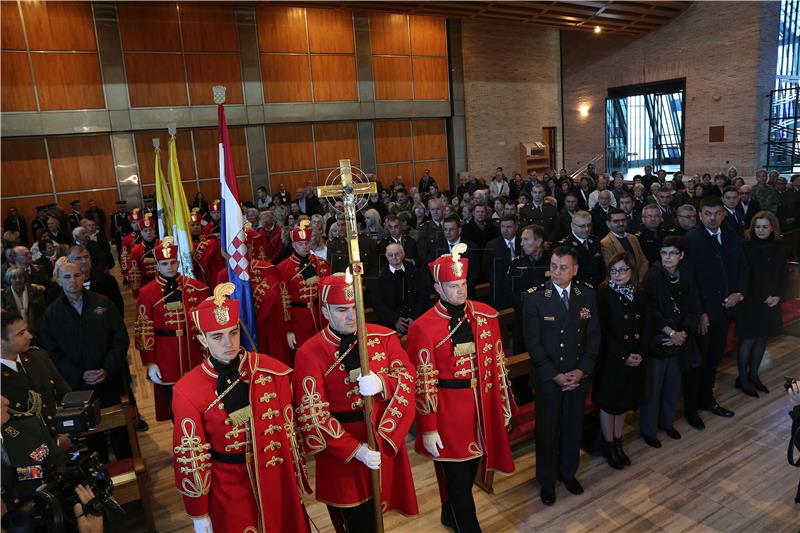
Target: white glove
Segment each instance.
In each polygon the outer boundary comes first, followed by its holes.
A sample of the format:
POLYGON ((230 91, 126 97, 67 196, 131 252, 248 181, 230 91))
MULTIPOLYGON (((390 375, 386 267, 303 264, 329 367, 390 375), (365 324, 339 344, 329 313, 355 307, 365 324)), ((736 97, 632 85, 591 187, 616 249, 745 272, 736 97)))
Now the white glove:
POLYGON ((376 374, 371 372, 366 375, 361 375, 357 378, 359 387, 359 393, 363 396, 373 396, 382 392, 384 388, 383 383, 379 376, 376 374))
POLYGON ((296 348, 296 337, 294 333, 292 332, 287 332, 286 336, 288 345, 291 350, 297 349, 296 348))
POLYGON ((157 364, 151 364, 147 366, 147 370, 148 378, 153 382, 157 384, 162 384, 162 375, 160 369, 157 364))
POLYGON ((211 521, 209 516, 205 516, 200 518, 192 518, 195 533, 213 533, 213 529, 211 521))
POLYGON ((443 449, 443 444, 440 436, 437 430, 430 432, 426 432, 422 434, 423 442, 423 446, 428 453, 433 457, 439 457, 440 455, 438 450, 443 449))
POLYGON ((380 452, 371 450, 366 443, 362 443, 355 455, 355 458, 361 462, 370 469, 377 470, 380 468, 381 458, 380 452))

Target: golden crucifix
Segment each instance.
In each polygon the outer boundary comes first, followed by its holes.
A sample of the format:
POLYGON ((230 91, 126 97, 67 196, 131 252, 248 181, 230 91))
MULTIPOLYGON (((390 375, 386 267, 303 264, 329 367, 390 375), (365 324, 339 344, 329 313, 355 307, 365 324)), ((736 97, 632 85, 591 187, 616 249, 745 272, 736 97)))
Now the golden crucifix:
MULTIPOLYGON (((377 194, 376 183, 354 183, 350 159, 339 160, 339 184, 321 186, 317 187, 317 195, 321 198, 342 197, 350 264, 353 277, 353 283, 361 374, 366 375, 370 372, 367 345, 367 336, 362 283, 363 267, 360 257, 356 217, 358 197, 362 195, 377 194)), ((383 533, 380 476, 380 470, 370 470, 377 533, 383 533)), ((372 420, 373 396, 366 396, 364 406, 364 415, 366 426, 368 446, 372 451, 378 451, 372 420)))

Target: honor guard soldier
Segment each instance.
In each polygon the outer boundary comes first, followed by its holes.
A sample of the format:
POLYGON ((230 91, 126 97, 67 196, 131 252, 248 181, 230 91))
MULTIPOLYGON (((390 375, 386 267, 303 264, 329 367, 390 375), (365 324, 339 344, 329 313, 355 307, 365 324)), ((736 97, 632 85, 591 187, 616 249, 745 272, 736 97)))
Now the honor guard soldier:
POLYGON ((289 350, 295 350, 324 327, 319 304, 318 280, 330 274, 330 268, 328 263, 314 254, 310 254, 310 240, 312 232, 309 221, 303 219, 298 227, 293 228, 291 235, 293 254, 278 264, 281 288, 283 316, 286 327, 286 338, 289 350))
POLYGON ((137 316, 134 329, 136 346, 140 353, 142 363, 147 369, 148 378, 154 385, 154 398, 157 421, 172 419, 170 408, 173 386, 180 378, 203 361, 202 347, 196 338, 197 332, 188 318, 188 310, 196 306, 211 294, 209 288, 200 282, 178 274, 178 249, 172 242, 172 237, 165 237, 155 248, 156 266, 158 273, 155 279, 142 288, 137 299, 137 316))
POLYGON ((585 211, 578 211, 572 216, 571 231, 565 238, 558 242, 558 246, 567 246, 572 248, 576 251, 579 268, 576 279, 592 285, 597 285, 602 282, 605 276, 605 268, 603 264, 600 240, 592 236, 592 215, 585 211))
POLYGON ((3 462, 3 500, 10 503, 17 499, 32 495, 42 483, 46 467, 63 461, 65 457, 59 448, 59 443, 65 447, 69 447, 69 439, 58 435, 54 420, 58 403, 71 388, 54 366, 46 351, 31 345, 32 335, 28 332, 26 321, 17 313, 3 310, 1 314, 2 328, 2 377, 0 385, 4 399, 8 400, 9 420, 3 422, 2 429, 4 457, 3 462), (6 465, 13 467, 6 471, 6 465))
POLYGON ((276 266, 267 260, 250 260, 250 266, 252 298, 256 313, 259 346, 275 358, 287 365, 291 363, 290 353, 287 347, 286 338, 286 326, 283 319, 283 311, 279 272, 276 266))
POLYGON ((221 246, 219 238, 217 234, 211 233, 204 234, 202 231, 202 216, 199 212, 199 209, 195 208, 190 215, 190 229, 193 236, 196 230, 198 234, 198 238, 194 245, 193 256, 197 278, 209 287, 213 289, 216 284, 216 277, 218 272, 225 267, 225 262, 221 252, 221 246))
POLYGON ((213 234, 220 235, 221 205, 221 201, 217 199, 209 204, 209 210, 204 219, 203 232, 205 234, 213 234))
POLYGON ((119 261, 121 273, 125 284, 128 284, 128 276, 130 268, 130 253, 133 246, 141 242, 140 224, 142 217, 139 208, 134 208, 128 216, 131 231, 121 239, 119 247, 119 261))
POLYGON ((376 531, 369 469, 381 469, 382 511, 396 510, 407 515, 418 515, 417 501, 404 438, 414 420, 414 370, 394 330, 367 323, 367 348, 370 360, 370 373, 362 377, 356 331, 356 312, 350 272, 325 277, 320 283, 322 311, 329 324, 299 348, 293 378, 297 417, 305 451, 316 457, 316 499, 327 505, 337 533, 376 531), (379 451, 370 450, 367 445, 363 396, 374 396, 372 417, 379 451))
POLYGON ((240 346, 239 301, 225 298, 235 290, 232 283, 224 283, 215 288, 213 297, 202 302, 190 312, 199 340, 211 355, 175 384, 172 408, 175 416, 173 440, 175 482, 196 533, 258 532, 263 533, 309 533, 310 529, 302 498, 304 492, 309 492, 300 447, 296 437, 290 373, 292 369, 264 354, 247 351, 240 346))
POLYGON ((561 479, 568 491, 574 494, 581 494, 583 489, 575 477, 578 467, 587 385, 600 346, 601 331, 597 314, 595 291, 591 286, 573 279, 579 270, 577 253, 571 246, 560 246, 553 251, 550 264, 551 279, 542 285, 529 289, 524 298, 523 313, 525 344, 532 360, 533 371, 530 376, 530 384, 535 392, 536 403, 535 408, 536 476, 540 486, 540 496, 544 505, 553 505, 555 501, 555 485, 557 478, 561 479))
POLYGON ((429 264, 439 301, 411 325, 407 342, 409 355, 417 370, 416 403, 418 431, 415 448, 419 453, 433 458, 442 502, 441 522, 459 532, 480 532, 471 488, 481 461, 485 472, 490 469, 510 474, 514 469, 507 431, 515 407, 509 386, 497 312, 488 305, 467 299, 468 260, 461 257, 467 246, 462 243, 454 247, 452 254, 445 254, 429 264))
POLYGON ((154 253, 158 240, 157 219, 149 213, 143 214, 140 225, 141 242, 132 246, 130 254, 130 259, 128 273, 129 288, 131 289, 134 297, 138 297, 139 290, 156 277, 156 259, 154 253))

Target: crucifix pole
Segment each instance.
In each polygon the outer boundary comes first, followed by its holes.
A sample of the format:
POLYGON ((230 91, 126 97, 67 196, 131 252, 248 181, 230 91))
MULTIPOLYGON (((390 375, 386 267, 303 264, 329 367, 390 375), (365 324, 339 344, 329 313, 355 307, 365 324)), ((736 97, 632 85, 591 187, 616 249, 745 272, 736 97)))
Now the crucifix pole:
MULTIPOLYGON (((364 300, 362 283, 363 267, 360 257, 356 217, 357 205, 357 195, 378 193, 375 183, 353 183, 351 163, 349 159, 339 161, 340 185, 321 186, 317 188, 317 193, 320 198, 341 196, 343 201, 346 232, 346 237, 348 244, 349 260, 353 276, 358 345, 360 360, 361 374, 366 375, 370 372, 367 345, 367 337, 364 300)), ((382 503, 381 498, 380 470, 370 470, 377 533, 383 533, 382 503)), ((367 395, 364 399, 364 414, 367 436, 367 444, 371 450, 378 451, 376 439, 372 421, 373 397, 367 395)))

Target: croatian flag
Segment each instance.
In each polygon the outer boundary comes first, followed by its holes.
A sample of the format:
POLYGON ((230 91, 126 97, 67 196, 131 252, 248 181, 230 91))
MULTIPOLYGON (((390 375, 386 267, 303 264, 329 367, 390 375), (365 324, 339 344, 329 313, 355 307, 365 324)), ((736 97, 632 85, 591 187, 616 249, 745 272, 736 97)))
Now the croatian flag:
POLYGON ((238 187, 230 147, 229 136, 223 104, 218 104, 218 115, 219 155, 221 192, 221 245, 224 253, 228 258, 228 278, 235 286, 235 290, 231 297, 240 301, 240 322, 250 335, 242 331, 242 343, 249 351, 257 351, 258 343, 253 302, 250 283, 250 270, 245 239, 244 218, 239 199, 238 187))

